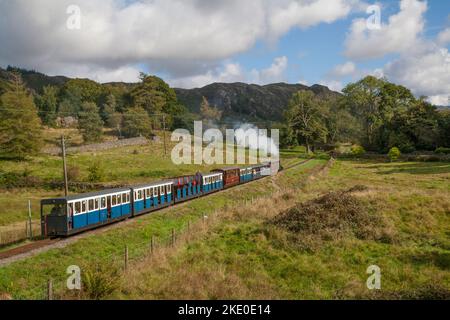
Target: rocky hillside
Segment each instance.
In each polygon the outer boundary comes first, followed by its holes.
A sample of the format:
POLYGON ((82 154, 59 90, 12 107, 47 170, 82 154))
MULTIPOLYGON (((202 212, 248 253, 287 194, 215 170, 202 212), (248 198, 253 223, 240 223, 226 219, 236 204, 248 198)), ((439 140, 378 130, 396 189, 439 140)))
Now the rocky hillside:
POLYGON ((27 70, 13 67, 9 67, 5 70, 0 67, 0 79, 4 80, 9 78, 8 72, 12 72, 12 71, 16 72, 20 74, 24 82, 28 88, 36 92, 42 92, 42 88, 48 85, 57 86, 59 87, 65 84, 70 78, 62 76, 50 76, 34 71, 27 70))
POLYGON ((202 88, 190 89, 175 89, 180 102, 184 104, 191 112, 198 113, 203 96, 206 97, 210 104, 222 110, 225 118, 243 121, 266 120, 278 121, 282 120, 284 109, 285 111, 289 100, 296 91, 303 90, 310 90, 321 97, 330 97, 339 96, 339 93, 331 91, 327 87, 319 85, 314 85, 310 87, 300 84, 293 84, 279 83, 262 86, 252 84, 238 83, 213 83, 202 88))
MULTIPOLYGON (((223 120, 240 121, 279 121, 283 119, 283 113, 287 106, 290 99, 294 93, 300 90, 310 90, 322 98, 339 96, 339 93, 329 90, 326 86, 314 85, 310 87, 300 84, 293 84, 279 83, 266 85, 262 86, 253 84, 239 83, 213 83, 202 88, 190 89, 175 89, 179 102, 184 105, 193 113, 199 113, 200 105, 203 96, 206 97, 211 105, 216 107, 223 111, 223 120)), ((40 94, 43 87, 49 85, 61 87, 71 78, 60 76, 50 76, 34 71, 11 67, 8 67, 7 70, 0 68, 0 94, 5 81, 10 77, 9 71, 15 71, 20 73, 26 85, 33 91, 40 94)), ((114 83, 103 84, 104 87, 113 87, 121 89, 123 91, 128 91, 137 84, 129 83, 116 82, 114 83)))

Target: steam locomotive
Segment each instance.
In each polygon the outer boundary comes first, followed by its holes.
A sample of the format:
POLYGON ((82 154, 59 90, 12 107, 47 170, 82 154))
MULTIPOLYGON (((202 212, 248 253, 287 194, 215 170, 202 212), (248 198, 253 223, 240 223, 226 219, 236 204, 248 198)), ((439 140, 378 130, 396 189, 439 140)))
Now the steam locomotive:
POLYGON ((42 237, 66 237, 140 215, 145 214, 226 189, 238 185, 260 179, 271 174, 275 174, 279 167, 279 163, 270 162, 243 168, 232 167, 217 169, 205 174, 199 173, 157 182, 138 185, 127 188, 118 188, 82 194, 72 195, 66 197, 41 200, 41 223, 42 237))

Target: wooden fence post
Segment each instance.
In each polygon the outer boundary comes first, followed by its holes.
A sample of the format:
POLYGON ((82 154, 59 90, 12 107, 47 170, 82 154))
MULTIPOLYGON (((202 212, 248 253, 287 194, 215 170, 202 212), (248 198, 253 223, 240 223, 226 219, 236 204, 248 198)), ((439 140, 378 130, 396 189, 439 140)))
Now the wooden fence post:
POLYGON ((28 200, 28 214, 29 228, 29 232, 30 240, 32 240, 33 236, 32 222, 31 209, 31 200, 28 200))
POLYGON ((154 238, 152 234, 150 244, 150 251, 152 255, 154 251, 154 238))
POLYGON ((47 300, 53 300, 53 283, 52 279, 50 279, 48 280, 47 289, 47 300))
POLYGON ((124 257, 124 269, 127 270, 128 266, 128 260, 129 256, 128 247, 126 244, 125 248, 124 257))

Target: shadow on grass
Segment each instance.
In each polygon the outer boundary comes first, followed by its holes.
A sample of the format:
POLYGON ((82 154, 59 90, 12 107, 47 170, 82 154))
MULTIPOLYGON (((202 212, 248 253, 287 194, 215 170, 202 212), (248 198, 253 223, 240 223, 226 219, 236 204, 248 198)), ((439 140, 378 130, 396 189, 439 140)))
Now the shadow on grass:
POLYGON ((424 174, 441 174, 450 173, 450 163, 436 162, 438 163, 407 163, 391 164, 386 167, 380 169, 385 170, 378 173, 380 174, 384 174, 384 175, 388 174, 403 173, 423 175, 424 174))
POLYGON ((431 251, 429 252, 422 252, 408 255, 402 258, 407 262, 410 262, 416 265, 432 264, 441 269, 444 270, 450 271, 450 253, 447 252, 431 251))
POLYGON ((381 175, 386 175, 400 173, 404 173, 420 175, 429 174, 441 174, 450 173, 450 162, 395 162, 379 161, 371 159, 343 158, 339 158, 339 161, 343 161, 356 162, 360 164, 355 168, 362 169, 374 169, 378 171, 377 173, 381 175))

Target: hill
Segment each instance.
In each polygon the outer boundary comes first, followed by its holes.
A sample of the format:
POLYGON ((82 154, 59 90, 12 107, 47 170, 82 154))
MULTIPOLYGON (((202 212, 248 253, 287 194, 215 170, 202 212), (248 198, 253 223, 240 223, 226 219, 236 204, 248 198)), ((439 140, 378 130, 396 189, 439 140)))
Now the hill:
MULTIPOLYGON (((339 93, 332 91, 328 88, 317 84, 310 87, 300 84, 275 83, 262 86, 261 85, 241 83, 214 83, 201 88, 189 89, 176 88, 175 91, 179 102, 187 107, 190 112, 198 114, 203 96, 207 98, 211 105, 215 106, 223 111, 223 120, 238 121, 281 121, 290 99, 294 93, 300 90, 311 90, 321 98, 336 97, 340 95, 339 93)), ((20 73, 27 87, 36 93, 41 94, 44 87, 50 85, 62 88, 71 78, 63 76, 49 76, 33 70, 27 70, 15 67, 8 67, 7 70, 0 68, 0 90, 5 80, 9 79, 10 75, 9 72, 14 71, 20 73)), ((122 92, 129 92, 136 84, 134 83, 112 82, 102 84, 103 88, 117 89, 122 92)))
POLYGON ((324 98, 329 97, 336 97, 341 94, 330 90, 326 86, 314 85, 310 87, 300 84, 293 84, 279 83, 266 85, 262 86, 253 84, 237 83, 213 83, 202 88, 188 89, 175 89, 179 101, 187 107, 192 113, 198 113, 203 96, 206 97, 210 104, 222 110, 225 119, 238 119, 241 121, 266 120, 279 121, 283 119, 283 113, 287 106, 290 99, 294 93, 300 90, 311 90, 317 95, 324 98))
POLYGON ((23 80, 27 87, 32 90, 36 92, 42 92, 43 87, 50 85, 59 87, 64 85, 70 78, 63 76, 49 76, 39 72, 32 70, 27 70, 19 68, 13 67, 8 66, 7 70, 0 68, 0 80, 5 80, 9 78, 9 72, 16 72, 21 74, 23 80))

